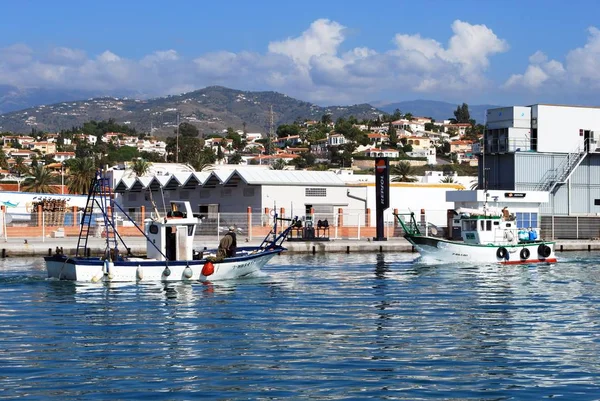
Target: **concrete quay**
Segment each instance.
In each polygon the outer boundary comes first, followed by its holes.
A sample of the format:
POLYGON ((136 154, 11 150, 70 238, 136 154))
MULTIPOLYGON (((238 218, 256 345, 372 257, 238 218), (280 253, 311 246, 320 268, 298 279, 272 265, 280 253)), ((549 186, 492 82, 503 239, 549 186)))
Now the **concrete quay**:
MULTIPOLYGON (((285 241, 284 246, 288 249, 288 253, 320 254, 325 253, 372 253, 415 252, 411 244, 405 239, 401 237, 393 237, 383 241, 374 241, 370 239, 337 239, 326 241, 285 241)), ((9 238, 4 241, 0 240, 0 257, 14 257, 43 256, 53 253, 57 247, 62 247, 63 252, 68 255, 74 255, 77 247, 78 237, 54 238, 25 238, 9 238)), ((556 252, 581 251, 600 251, 600 241, 586 240, 561 240, 556 242, 556 252)), ((145 255, 146 249, 146 242, 144 237, 124 237, 125 242, 134 255, 145 255)), ((217 248, 218 240, 214 237, 197 237, 194 245, 194 249, 201 250, 205 248, 217 248)), ((90 237, 87 242, 93 256, 102 254, 105 248, 105 239, 90 237)), ((259 246, 263 239, 256 239, 246 242, 242 237, 237 246, 259 246)), ((125 248, 120 245, 121 252, 126 252, 125 248)))

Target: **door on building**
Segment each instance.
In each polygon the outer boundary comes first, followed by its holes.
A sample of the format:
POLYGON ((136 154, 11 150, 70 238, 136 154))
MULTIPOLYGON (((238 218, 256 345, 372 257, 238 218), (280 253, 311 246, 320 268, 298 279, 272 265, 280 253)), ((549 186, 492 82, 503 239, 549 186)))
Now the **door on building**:
POLYGON ((584 130, 584 150, 586 153, 589 152, 590 148, 590 143, 591 131, 589 130, 584 130))

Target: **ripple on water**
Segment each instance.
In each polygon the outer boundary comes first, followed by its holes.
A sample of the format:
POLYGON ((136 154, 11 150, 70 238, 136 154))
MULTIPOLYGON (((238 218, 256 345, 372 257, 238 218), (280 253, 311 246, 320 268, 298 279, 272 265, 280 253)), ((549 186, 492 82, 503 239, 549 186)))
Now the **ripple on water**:
POLYGON ((487 266, 425 265, 413 262, 414 254, 355 255, 283 255, 276 258, 257 277, 210 284, 161 284, 87 285, 46 280, 42 262, 36 259, 0 260, 0 280, 4 293, 0 300, 2 398, 65 399, 137 399, 144 397, 186 399, 199 397, 225 399, 299 398, 338 399, 532 399, 561 396, 566 399, 597 399, 600 367, 597 336, 599 280, 597 269, 600 258, 592 254, 569 254, 553 266, 487 266))

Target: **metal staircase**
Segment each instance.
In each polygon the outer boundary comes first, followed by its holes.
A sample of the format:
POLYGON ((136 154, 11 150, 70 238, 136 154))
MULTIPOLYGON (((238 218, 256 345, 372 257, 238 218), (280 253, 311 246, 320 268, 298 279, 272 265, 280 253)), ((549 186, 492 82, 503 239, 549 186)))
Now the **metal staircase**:
POLYGON ((535 190, 540 191, 545 191, 553 193, 558 185, 566 183, 573 173, 585 158, 588 152, 586 148, 579 147, 577 150, 567 155, 556 168, 548 170, 536 186, 535 190))

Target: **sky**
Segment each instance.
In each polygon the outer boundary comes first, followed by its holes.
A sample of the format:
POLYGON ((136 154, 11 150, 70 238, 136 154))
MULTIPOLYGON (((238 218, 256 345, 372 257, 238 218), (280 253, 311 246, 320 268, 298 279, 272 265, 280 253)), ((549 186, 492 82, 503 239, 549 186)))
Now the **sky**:
POLYGON ((518 0, 467 0, 371 1, 305 0, 297 2, 263 0, 245 1, 141 1, 135 0, 71 1, 21 0, 2 2, 0 9, 0 84, 14 87, 94 91, 101 93, 131 93, 138 97, 152 97, 183 93, 215 84, 242 90, 275 91, 324 106, 423 99, 475 104, 518 105, 545 103, 600 105, 600 1, 590 0, 518 0))

